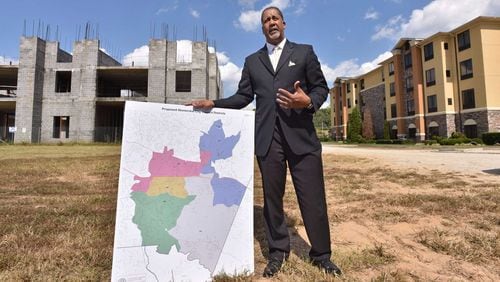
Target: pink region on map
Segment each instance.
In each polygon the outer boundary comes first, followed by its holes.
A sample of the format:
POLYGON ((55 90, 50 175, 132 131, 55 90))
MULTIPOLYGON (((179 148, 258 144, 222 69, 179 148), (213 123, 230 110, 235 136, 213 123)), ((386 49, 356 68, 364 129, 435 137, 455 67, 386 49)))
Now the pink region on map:
POLYGON ((210 161, 211 153, 207 151, 200 151, 200 162, 195 162, 187 161, 174 157, 174 153, 173 149, 169 150, 166 146, 163 152, 154 152, 151 160, 149 163, 149 171, 151 175, 150 177, 145 177, 135 176, 134 179, 140 181, 132 186, 132 190, 135 191, 147 192, 149 188, 152 177, 166 176, 177 177, 199 176, 204 166, 210 161))
POLYGON ((134 180, 139 180, 139 182, 133 185, 131 189, 134 191, 147 192, 149 188, 151 180, 151 178, 150 177, 146 177, 134 176, 134 180))

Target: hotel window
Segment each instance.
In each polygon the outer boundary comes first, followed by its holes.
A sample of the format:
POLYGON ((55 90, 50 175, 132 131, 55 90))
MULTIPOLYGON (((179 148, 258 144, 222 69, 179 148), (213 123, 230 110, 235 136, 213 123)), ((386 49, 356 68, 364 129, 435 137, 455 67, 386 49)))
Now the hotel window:
POLYGON ((415 104, 413 99, 411 99, 407 101, 407 114, 408 116, 412 116, 415 115, 415 104))
POLYGON ((477 130, 477 124, 473 124, 469 125, 464 125, 464 133, 467 138, 476 138, 478 137, 477 130))
POLYGON ((412 66, 412 62, 411 53, 409 52, 404 55, 404 63, 405 69, 407 69, 411 67, 412 66))
POLYGON ((191 71, 176 71, 176 92, 191 92, 191 71))
POLYGON ((346 84, 347 92, 348 94, 351 90, 350 83, 348 83, 346 84))
POLYGON ((349 97, 347 100, 347 104, 348 108, 351 108, 351 101, 349 97))
POLYGON ((69 127, 70 117, 68 116, 54 116, 53 119, 53 138, 69 138, 69 127))
POLYGON ((396 104, 391 104, 391 118, 396 118, 397 116, 397 111, 396 104))
POLYGON ((431 95, 427 97, 428 113, 437 112, 437 96, 435 95, 431 95))
POLYGON ((448 105, 453 105, 453 101, 452 98, 448 98, 447 101, 448 101, 448 105))
POLYGON ((467 30, 457 35, 458 45, 458 50, 461 51, 470 48, 470 35, 469 30, 467 30))
POLYGON ((473 72, 472 59, 468 59, 468 60, 460 62, 461 77, 461 81, 462 80, 474 77, 473 76, 473 72))
POLYGON ((395 84, 396 83, 392 82, 390 84, 390 97, 394 97, 396 95, 395 90, 395 84))
POLYGON ((434 58, 433 48, 433 44, 432 42, 424 46, 424 55, 425 61, 427 61, 434 58))
POLYGON ((433 126, 428 128, 429 135, 432 139, 433 136, 439 136, 439 126, 433 126))
POLYGON ((451 77, 451 71, 450 70, 446 70, 446 77, 451 77))
POLYGON ((361 79, 360 82, 360 88, 362 91, 365 87, 365 85, 364 81, 365 83, 364 79, 361 79))
POLYGON ((426 70, 426 86, 431 86, 436 84, 435 77, 435 69, 433 68, 429 70, 426 70))
POLYGON ((444 49, 447 50, 448 50, 448 43, 445 42, 444 45, 444 49))
POLYGON ((463 91, 462 92, 462 97, 463 105, 463 109, 468 109, 475 108, 475 98, 474 89, 468 89, 463 91))
POLYGON ((392 62, 390 62, 388 66, 389 71, 389 75, 393 75, 394 73, 394 63, 392 62))
POLYGON ((413 90, 413 80, 412 76, 408 76, 405 80, 405 83, 407 92, 409 92, 413 90))

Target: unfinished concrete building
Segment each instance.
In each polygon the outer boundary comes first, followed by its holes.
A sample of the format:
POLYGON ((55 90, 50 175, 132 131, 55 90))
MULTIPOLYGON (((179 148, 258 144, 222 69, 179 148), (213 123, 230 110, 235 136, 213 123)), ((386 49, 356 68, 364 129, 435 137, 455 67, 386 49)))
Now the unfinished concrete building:
POLYGON ((74 42, 72 54, 60 49, 59 42, 43 40, 37 37, 21 37, 19 65, 0 65, 0 140, 18 143, 99 142, 116 142, 121 141, 124 106, 126 100, 163 103, 183 104, 193 99, 216 99, 222 96, 222 88, 216 55, 210 52, 207 42, 173 41, 152 39, 149 43, 149 59, 148 66, 123 66, 116 60, 101 50, 99 40, 84 40, 74 42))

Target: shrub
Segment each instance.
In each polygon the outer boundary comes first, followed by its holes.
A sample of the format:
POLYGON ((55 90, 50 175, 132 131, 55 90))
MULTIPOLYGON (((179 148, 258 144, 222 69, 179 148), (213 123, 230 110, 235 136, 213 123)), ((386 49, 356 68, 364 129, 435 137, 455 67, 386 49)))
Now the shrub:
POLYGON ((424 143, 426 145, 431 145, 438 144, 438 141, 436 140, 425 140, 424 143))
POLYGON ((493 145, 497 143, 500 143, 500 132, 490 132, 488 133, 483 133, 482 136, 482 141, 487 145, 493 145))
POLYGON ((387 139, 379 139, 378 141, 377 139, 375 143, 378 144, 393 144, 393 140, 387 139))
POLYGON ((448 139, 442 139, 438 141, 440 145, 454 145, 459 144, 470 143, 470 139, 466 138, 450 138, 448 139))
POLYGON ((479 138, 474 138, 469 141, 473 144, 477 145, 478 144, 483 144, 483 140, 479 138))
POLYGON ((466 137, 463 133, 459 132, 453 132, 451 136, 451 138, 455 138, 457 139, 462 138, 466 138, 466 137))

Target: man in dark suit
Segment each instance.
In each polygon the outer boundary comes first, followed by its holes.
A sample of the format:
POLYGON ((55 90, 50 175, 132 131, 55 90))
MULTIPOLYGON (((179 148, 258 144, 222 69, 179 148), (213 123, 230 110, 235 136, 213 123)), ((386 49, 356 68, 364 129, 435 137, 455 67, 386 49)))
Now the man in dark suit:
POLYGON ((264 277, 271 277, 277 273, 290 253, 290 241, 283 208, 283 198, 285 190, 287 166, 289 167, 306 231, 311 245, 310 256, 312 263, 328 273, 340 276, 341 270, 330 261, 331 252, 330 233, 325 196, 321 149, 321 144, 318 139, 313 124, 313 114, 323 103, 327 97, 329 90, 316 55, 310 45, 297 44, 286 40, 284 31, 286 26, 281 10, 276 7, 267 7, 261 14, 262 31, 266 39, 266 46, 246 58, 237 93, 228 98, 216 100, 196 100, 191 103, 195 108, 211 109, 215 107, 240 109, 250 104, 256 96, 256 115, 255 152, 263 180, 265 229, 269 248, 269 261, 264 271, 264 277))

